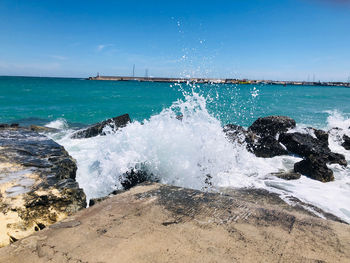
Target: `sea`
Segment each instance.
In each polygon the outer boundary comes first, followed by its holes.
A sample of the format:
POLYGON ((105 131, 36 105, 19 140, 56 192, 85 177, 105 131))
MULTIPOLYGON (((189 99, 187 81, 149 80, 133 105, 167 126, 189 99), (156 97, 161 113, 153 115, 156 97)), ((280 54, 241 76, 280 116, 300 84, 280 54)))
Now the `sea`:
POLYGON ((18 123, 23 126, 40 125, 58 129, 58 132, 46 134, 60 144, 77 160, 77 180, 89 199, 106 195, 114 190, 122 188, 120 181, 121 176, 132 169, 144 169, 162 183, 206 191, 219 191, 223 188, 261 188, 280 195, 286 202, 293 204, 295 198, 331 213, 350 223, 350 166, 345 168, 335 164, 329 166, 334 172, 335 178, 333 182, 323 183, 304 176, 297 180, 286 181, 275 177, 271 173, 293 170, 294 163, 302 160, 297 156, 280 156, 272 158, 259 158, 247 151, 244 145, 230 142, 223 132, 223 126, 230 123, 248 127, 258 118, 271 115, 284 115, 295 119, 297 123, 296 131, 305 132, 305 127, 312 127, 329 131, 336 127, 343 130, 330 133, 329 144, 332 151, 343 154, 350 165, 350 153, 341 146, 341 134, 350 134, 350 88, 342 87, 274 85, 261 84, 256 85, 172 83, 163 83, 128 81, 96 81, 72 78, 0 77, 0 123, 18 123), (84 139, 71 139, 70 135, 75 131, 97 122, 127 113, 133 121, 121 130, 106 129, 107 135, 84 139), (177 119, 177 115, 183 115, 182 122, 177 119), (205 182, 209 175, 211 187, 205 182))

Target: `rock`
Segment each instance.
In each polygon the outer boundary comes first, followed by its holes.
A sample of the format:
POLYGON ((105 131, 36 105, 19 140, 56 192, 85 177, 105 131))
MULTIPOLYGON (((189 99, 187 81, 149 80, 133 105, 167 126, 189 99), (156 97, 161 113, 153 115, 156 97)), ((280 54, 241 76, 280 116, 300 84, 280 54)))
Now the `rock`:
POLYGON ((248 130, 253 132, 259 135, 264 137, 266 136, 270 136, 275 137, 277 134, 285 132, 289 130, 290 129, 295 128, 296 124, 295 120, 285 116, 269 116, 267 117, 259 118, 250 126, 248 130))
POLYGON ((52 224, 85 207, 86 207, 86 198, 84 193, 75 180, 77 167, 74 159, 67 153, 63 147, 45 136, 37 133, 28 129, 17 127, 0 128, 0 247, 29 235, 35 231, 38 231, 48 225, 52 224))
POLYGON ((270 158, 276 156, 288 154, 288 152, 274 137, 267 134, 262 134, 256 135, 252 130, 246 130, 241 126, 233 124, 229 124, 224 126, 223 130, 230 141, 236 141, 241 144, 245 143, 247 150, 253 153, 258 157, 270 158))
POLYGON ((124 190, 127 190, 141 183, 149 181, 153 181, 155 182, 159 180, 156 180, 152 179, 153 176, 142 170, 139 170, 131 169, 131 171, 126 172, 120 179, 121 185, 123 186, 124 190))
POLYGON ((343 155, 331 152, 331 151, 327 145, 325 145, 325 142, 311 136, 312 135, 296 132, 294 133, 285 133, 280 135, 279 140, 290 152, 298 155, 304 157, 308 157, 311 155, 320 159, 327 163, 336 163, 344 166, 348 165, 343 155))
POLYGON ((124 127, 130 122, 130 118, 128 114, 125 114, 120 116, 103 121, 99 123, 97 123, 85 129, 76 132, 70 137, 75 139, 80 138, 87 138, 94 137, 98 135, 104 135, 106 134, 102 131, 105 127, 109 126, 114 129, 118 129, 119 128, 124 127))
POLYGON ((55 262, 129 262, 141 263, 146 262, 200 262, 204 263, 215 262, 226 263, 243 262, 348 262, 350 257, 350 225, 338 222, 319 218, 308 210, 288 205, 276 195, 260 189, 239 189, 238 193, 231 193, 232 187, 225 193, 213 193, 157 184, 143 184, 101 202, 97 205, 83 210, 70 217, 12 245, 0 249, 0 262, 7 263, 34 262, 38 263, 55 262))
POLYGON ((346 135, 343 135, 343 141, 342 145, 346 150, 350 150, 350 137, 346 135))
POLYGON ((329 134, 325 131, 312 128, 309 128, 313 130, 315 135, 320 142, 326 147, 327 145, 327 148, 329 144, 328 140, 329 138, 329 134))
POLYGON ((276 138, 280 133, 285 132, 290 129, 295 127, 296 124, 294 120, 288 117, 282 116, 267 116, 269 117, 258 118, 248 129, 248 133, 254 133, 254 136, 250 135, 250 138, 256 138, 247 140, 247 148, 252 152, 258 157, 270 158, 276 156, 288 154, 288 151, 278 142, 276 138))
POLYGON ((242 126, 234 124, 228 124, 224 126, 223 131, 228 134, 235 133, 246 133, 247 131, 242 126))
POLYGON ((241 144, 245 142, 249 136, 248 132, 241 126, 233 124, 228 124, 224 126, 223 131, 226 135, 228 139, 232 142, 236 141, 241 144))
POLYGON ((32 125, 28 128, 31 130, 39 133, 44 132, 57 132, 58 130, 54 128, 45 127, 45 126, 32 125))
POLYGON ((344 155, 336 153, 331 152, 327 154, 326 159, 329 162, 327 163, 334 164, 338 164, 344 167, 348 166, 347 165, 347 162, 344 155))
POLYGON ((300 173, 296 173, 292 171, 290 172, 285 172, 271 173, 271 175, 275 176, 282 179, 289 180, 296 180, 300 178, 301 176, 301 174, 300 173))
POLYGON ((317 157, 313 155, 310 155, 305 159, 297 163, 295 163, 294 167, 294 171, 302 174, 310 178, 321 181, 322 182, 329 182, 334 180, 333 171, 327 167, 326 163, 324 160, 317 157))
POLYGON ((270 136, 265 136, 263 137, 258 138, 252 143, 253 142, 248 142, 248 149, 254 153, 257 157, 269 158, 277 156, 289 154, 285 147, 282 146, 274 137, 270 136))
POLYGON ((324 147, 320 145, 319 141, 308 134, 298 133, 300 132, 296 132, 294 133, 284 133, 280 135, 279 140, 290 152, 297 154, 301 156, 306 157, 317 152, 324 151, 325 151, 324 147))

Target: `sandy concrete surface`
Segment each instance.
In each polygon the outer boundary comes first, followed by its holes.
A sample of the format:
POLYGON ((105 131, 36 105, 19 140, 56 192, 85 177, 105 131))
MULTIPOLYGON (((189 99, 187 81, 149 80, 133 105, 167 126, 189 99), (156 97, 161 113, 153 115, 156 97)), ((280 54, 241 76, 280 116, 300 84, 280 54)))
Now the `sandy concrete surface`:
POLYGON ((230 262, 350 262, 350 226, 339 222, 317 218, 299 209, 287 209, 278 202, 256 202, 243 198, 227 195, 209 193, 157 184, 144 184, 105 200, 68 218, 30 236, 0 249, 0 262, 101 262, 230 262))

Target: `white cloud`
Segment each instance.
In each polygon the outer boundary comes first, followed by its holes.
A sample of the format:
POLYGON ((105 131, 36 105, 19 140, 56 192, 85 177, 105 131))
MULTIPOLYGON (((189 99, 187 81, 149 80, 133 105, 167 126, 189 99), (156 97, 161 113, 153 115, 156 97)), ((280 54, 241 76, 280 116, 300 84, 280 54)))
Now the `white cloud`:
POLYGON ((97 51, 99 52, 109 47, 114 46, 113 44, 101 44, 97 46, 97 51))

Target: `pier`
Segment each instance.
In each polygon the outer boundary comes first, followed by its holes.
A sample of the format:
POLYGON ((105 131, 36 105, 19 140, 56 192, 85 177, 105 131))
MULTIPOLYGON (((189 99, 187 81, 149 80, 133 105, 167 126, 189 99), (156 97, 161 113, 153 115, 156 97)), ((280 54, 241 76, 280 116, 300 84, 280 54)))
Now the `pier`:
POLYGON ((350 87, 350 83, 346 82, 321 82, 299 81, 285 81, 263 80, 259 80, 237 79, 228 79, 206 78, 178 78, 156 77, 141 77, 119 76, 104 76, 96 75, 98 76, 86 78, 89 80, 115 81, 128 81, 151 82, 176 83, 195 83, 202 84, 200 83, 221 84, 262 84, 279 85, 310 86, 329 86, 346 87, 350 87))

